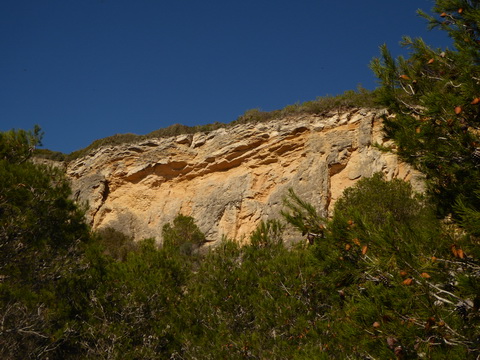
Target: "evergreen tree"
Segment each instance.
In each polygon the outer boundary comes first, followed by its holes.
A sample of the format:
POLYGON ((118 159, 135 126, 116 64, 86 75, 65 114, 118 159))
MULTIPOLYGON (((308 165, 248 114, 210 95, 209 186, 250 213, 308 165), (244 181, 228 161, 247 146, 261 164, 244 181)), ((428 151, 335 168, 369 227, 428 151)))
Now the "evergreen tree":
POLYGON ((429 15, 422 11, 418 13, 428 20, 430 28, 439 28, 447 33, 453 41, 453 49, 435 49, 429 46, 421 39, 403 38, 403 45, 410 50, 409 58, 400 57, 394 60, 385 45, 381 47, 381 58, 372 60, 371 66, 380 81, 380 101, 394 112, 395 116, 385 120, 385 128, 388 135, 394 139, 398 146, 398 153, 405 159, 427 175, 430 192, 438 199, 440 213, 445 214, 451 212, 457 200, 462 200, 464 205, 480 210, 480 203, 478 199, 470 196, 472 190, 479 187, 480 163, 480 2, 460 0, 437 0, 433 10, 436 15, 429 15))
MULTIPOLYGON (((444 277, 443 282, 430 287, 434 298, 457 315, 448 325, 463 336, 457 340, 467 348, 470 356, 477 357, 479 347, 478 328, 480 299, 478 266, 480 225, 480 28, 480 1, 436 0, 432 16, 419 10, 419 14, 428 20, 430 28, 439 28, 447 33, 452 40, 453 48, 433 49, 421 39, 404 38, 403 43, 410 51, 409 57, 393 59, 385 45, 381 47, 382 59, 374 59, 371 66, 380 80, 381 86, 378 90, 381 102, 393 112, 394 116, 385 119, 385 128, 388 135, 396 141, 398 154, 426 174, 429 191, 438 204, 437 210, 440 215, 453 214, 454 222, 449 225, 453 230, 439 237, 439 242, 444 244, 443 249, 439 246, 438 251, 450 247, 450 254, 443 253, 443 265, 438 273, 444 277), (461 225, 467 234, 458 231, 457 224, 461 225), (444 295, 448 295, 449 300, 445 301, 444 295)), ((451 341, 444 337, 444 344, 453 345, 451 341)))
MULTIPOLYGON (((479 309, 478 265, 465 243, 446 230, 435 216, 433 206, 422 196, 413 192, 410 184, 399 180, 385 181, 379 173, 370 178, 361 179, 351 188, 345 190, 341 198, 336 202, 333 217, 325 226, 325 238, 317 240, 311 248, 319 262, 318 268, 324 281, 321 288, 329 294, 330 308, 316 330, 322 340, 324 351, 335 349, 340 358, 415 358, 476 359, 479 354, 478 332, 479 326, 479 309)), ((300 229, 314 219, 290 216, 286 220, 300 229)), ((312 206, 303 201, 298 203, 305 213, 312 206)), ((292 215, 300 210, 290 209, 292 215)))
POLYGON ((68 329, 63 329, 65 318, 70 318, 76 307, 75 289, 71 289, 66 285, 72 275, 80 269, 80 256, 82 245, 89 240, 89 231, 83 220, 83 214, 69 198, 70 192, 69 184, 60 170, 34 164, 29 159, 35 146, 41 141, 40 129, 36 127, 33 131, 15 130, 0 134, 0 324, 0 358, 35 358, 61 351, 61 344, 69 333, 68 329))
POLYGON ((33 131, 27 131, 22 129, 16 130, 12 130, 5 132, 0 132, 0 159, 7 161, 10 163, 23 163, 31 157, 36 147, 37 146, 41 145, 41 139, 43 135, 39 126, 35 125, 33 131))

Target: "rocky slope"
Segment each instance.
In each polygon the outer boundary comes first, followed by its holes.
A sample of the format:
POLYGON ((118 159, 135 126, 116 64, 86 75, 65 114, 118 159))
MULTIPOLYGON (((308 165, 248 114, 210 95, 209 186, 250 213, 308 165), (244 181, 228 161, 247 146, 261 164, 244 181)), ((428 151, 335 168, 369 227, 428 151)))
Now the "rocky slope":
POLYGON ((263 123, 240 125, 207 133, 146 140, 139 143, 100 148, 89 155, 70 163, 67 169, 77 200, 89 203, 88 218, 94 228, 113 227, 138 239, 154 237, 161 241, 161 227, 180 213, 192 216, 209 240, 216 241, 224 236, 244 241, 261 220, 278 216, 282 206, 282 199, 290 186, 302 197, 318 207, 322 215, 326 215, 342 192, 362 177, 381 171, 389 178, 395 177, 410 180, 417 189, 422 189, 421 175, 399 161, 395 155, 378 151, 372 144, 385 144, 381 129, 381 110, 357 109, 346 112, 329 114, 325 116, 303 115, 263 123))

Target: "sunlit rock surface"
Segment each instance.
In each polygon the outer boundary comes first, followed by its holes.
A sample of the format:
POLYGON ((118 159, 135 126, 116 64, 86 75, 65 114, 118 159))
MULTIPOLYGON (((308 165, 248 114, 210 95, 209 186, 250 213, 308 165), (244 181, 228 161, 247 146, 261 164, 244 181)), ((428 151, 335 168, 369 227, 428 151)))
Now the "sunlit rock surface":
POLYGON ((304 199, 315 205, 323 216, 327 216, 333 205, 345 188, 352 186, 359 179, 380 171, 389 179, 398 178, 409 180, 417 190, 422 190, 422 176, 407 165, 399 161, 394 154, 379 151, 373 144, 386 145, 381 129, 382 110, 357 109, 344 112, 333 112, 324 116, 306 115, 289 117, 264 123, 239 125, 206 133, 145 140, 140 142, 100 148, 68 165, 67 174, 71 179, 75 197, 80 202, 89 202, 88 220, 94 228, 113 227, 138 239, 154 237, 160 242, 162 225, 173 220, 179 212, 192 216, 210 241, 220 240, 224 236, 244 242, 261 220, 278 217, 283 205, 282 200, 290 186, 304 199))

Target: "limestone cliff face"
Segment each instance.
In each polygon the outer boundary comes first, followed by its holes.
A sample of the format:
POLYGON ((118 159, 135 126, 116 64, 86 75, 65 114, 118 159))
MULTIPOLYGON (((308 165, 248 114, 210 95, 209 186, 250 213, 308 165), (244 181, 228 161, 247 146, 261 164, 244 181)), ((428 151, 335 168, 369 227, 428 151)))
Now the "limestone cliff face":
POLYGON ((142 142, 101 148, 92 153, 69 164, 67 170, 76 198, 89 203, 88 219, 94 228, 113 227, 138 239, 154 237, 160 242, 162 226, 173 219, 179 212, 192 216, 209 240, 216 241, 224 236, 242 241, 247 238, 261 220, 278 216, 282 206, 282 199, 290 187, 320 210, 325 217, 344 189, 352 185, 362 177, 381 171, 390 179, 396 177, 412 181, 414 187, 421 187, 421 175, 402 163, 392 154, 381 152, 371 144, 384 142, 381 130, 380 110, 357 109, 341 113, 332 113, 326 116, 303 115, 257 124, 240 125, 207 133, 148 140, 142 142))

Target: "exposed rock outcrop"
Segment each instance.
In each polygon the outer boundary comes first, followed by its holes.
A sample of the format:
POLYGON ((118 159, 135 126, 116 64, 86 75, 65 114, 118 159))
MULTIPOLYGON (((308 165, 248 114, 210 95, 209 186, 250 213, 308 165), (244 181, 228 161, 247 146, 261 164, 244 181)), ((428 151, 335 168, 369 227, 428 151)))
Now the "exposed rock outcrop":
POLYGON ((344 189, 352 185, 360 178, 381 171, 390 179, 395 177, 410 180, 418 190, 422 185, 421 175, 399 161, 394 154, 382 152, 372 145, 384 143, 381 127, 381 110, 357 109, 341 113, 332 113, 327 116, 302 115, 258 124, 247 124, 205 133, 147 140, 142 142, 101 148, 69 164, 67 170, 77 200, 89 203, 88 219, 95 228, 111 226, 138 239, 155 236, 160 242, 162 226, 173 219, 179 212, 194 217, 209 240, 219 240, 224 236, 242 241, 253 231, 260 220, 278 216, 282 206, 282 199, 290 186, 303 198, 315 205, 325 217, 344 189))

